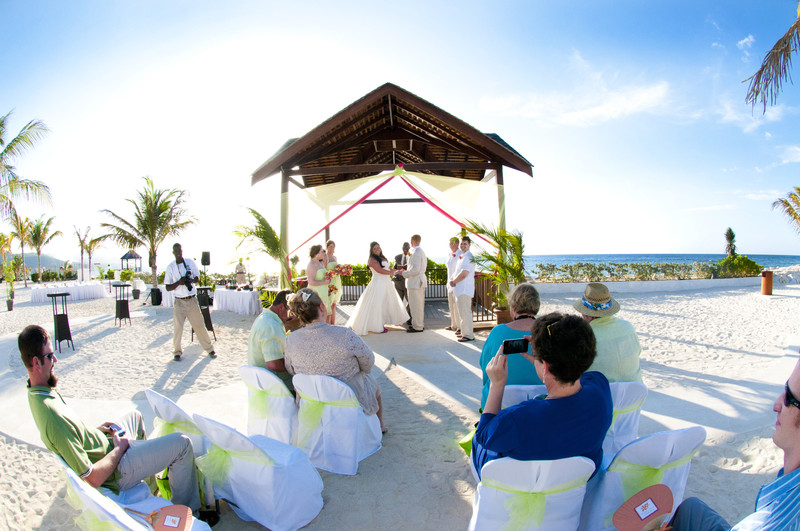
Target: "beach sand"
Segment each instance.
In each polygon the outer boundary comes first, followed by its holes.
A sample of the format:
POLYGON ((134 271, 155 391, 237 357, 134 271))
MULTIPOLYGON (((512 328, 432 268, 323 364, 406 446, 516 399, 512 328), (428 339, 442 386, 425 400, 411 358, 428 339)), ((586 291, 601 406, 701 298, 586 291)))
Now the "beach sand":
MULTIPOLYGON (((701 497, 732 523, 751 513, 759 486, 773 479, 781 465, 781 454, 771 441, 775 420, 772 405, 797 358, 796 317, 800 308, 800 285, 776 285, 773 297, 759 295, 758 285, 735 288, 615 295, 622 307, 619 316, 634 323, 643 346, 642 369, 650 393, 642 415, 640 434, 700 424, 708 430, 707 442, 694 459, 685 495, 701 497)), ((322 472, 324 508, 307 529, 388 529, 393 528, 466 529, 475 488, 465 456, 456 443, 475 423, 480 386, 479 354, 488 329, 476 333, 476 343, 457 344, 441 323, 426 323, 426 333, 410 336, 398 330, 364 337, 376 354, 375 374, 383 390, 387 434, 379 452, 361 462, 357 476, 342 476, 322 472)), ((152 416, 142 391, 151 387, 192 412, 202 413, 245 431, 246 395, 236 368, 246 362, 247 337, 254 317, 212 310, 218 359, 210 360, 185 328, 183 362, 171 362, 172 310, 131 301, 132 325, 114 326, 114 299, 68 303, 75 352, 62 341, 57 369, 61 394, 88 421, 98 423, 113 418, 114 412, 137 407, 152 427, 152 416)), ((24 388, 25 372, 16 349, 16 334, 30 322, 52 329, 51 306, 30 303, 30 289, 18 288, 14 312, 0 312, 0 462, 0 527, 12 529, 71 529, 75 511, 64 501, 65 483, 55 458, 43 449, 28 409, 24 388)), ((579 293, 546 294, 542 298, 542 312, 557 311, 572 312, 571 303, 579 293)), ((259 529, 258 524, 241 522, 223 502, 222 521, 214 529, 259 529)))

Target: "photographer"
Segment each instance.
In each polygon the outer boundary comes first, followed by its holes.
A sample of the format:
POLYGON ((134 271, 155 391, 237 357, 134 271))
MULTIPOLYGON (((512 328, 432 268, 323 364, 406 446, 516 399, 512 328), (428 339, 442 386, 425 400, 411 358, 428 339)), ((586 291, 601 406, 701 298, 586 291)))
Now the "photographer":
POLYGON ((199 271, 193 260, 183 257, 181 245, 177 243, 172 246, 175 260, 169 264, 166 270, 164 280, 167 291, 174 291, 173 322, 174 326, 173 345, 174 361, 180 361, 182 356, 181 342, 185 320, 188 319, 201 345, 211 358, 216 358, 216 354, 211 343, 197 299, 197 292, 194 285, 199 280, 199 271))

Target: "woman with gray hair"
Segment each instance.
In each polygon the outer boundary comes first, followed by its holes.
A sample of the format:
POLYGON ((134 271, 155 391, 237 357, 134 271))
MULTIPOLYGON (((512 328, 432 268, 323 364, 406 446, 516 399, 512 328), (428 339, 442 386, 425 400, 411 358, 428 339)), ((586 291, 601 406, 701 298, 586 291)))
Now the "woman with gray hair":
POLYGON ((302 288, 289 299, 289 309, 306 325, 290 334, 286 339, 284 360, 287 371, 291 374, 325 375, 339 379, 353 390, 366 415, 376 414, 380 422, 382 432, 386 431, 382 418, 382 404, 380 387, 371 372, 374 362, 374 354, 359 336, 349 328, 327 324, 325 304, 317 292, 309 288, 302 288))
MULTIPOLYGON (((488 364, 505 340, 514 339, 521 339, 529 335, 540 306, 540 296, 532 283, 522 283, 515 288, 508 299, 512 322, 495 326, 486 340, 483 347, 480 359, 480 364, 482 372, 482 385, 481 411, 484 408, 489 391, 490 383, 486 370, 488 364)), ((533 365, 520 356, 511 356, 508 361, 508 378, 507 385, 533 385, 542 384, 533 365)))

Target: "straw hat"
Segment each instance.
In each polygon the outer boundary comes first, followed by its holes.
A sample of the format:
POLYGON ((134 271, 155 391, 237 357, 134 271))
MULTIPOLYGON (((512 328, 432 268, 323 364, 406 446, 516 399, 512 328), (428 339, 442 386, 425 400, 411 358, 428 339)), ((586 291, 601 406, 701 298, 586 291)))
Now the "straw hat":
POLYGON ((609 316, 617 313, 620 309, 619 303, 611 297, 608 289, 604 284, 598 283, 589 283, 586 287, 583 297, 579 300, 573 303, 573 307, 580 313, 588 316, 597 317, 609 316))

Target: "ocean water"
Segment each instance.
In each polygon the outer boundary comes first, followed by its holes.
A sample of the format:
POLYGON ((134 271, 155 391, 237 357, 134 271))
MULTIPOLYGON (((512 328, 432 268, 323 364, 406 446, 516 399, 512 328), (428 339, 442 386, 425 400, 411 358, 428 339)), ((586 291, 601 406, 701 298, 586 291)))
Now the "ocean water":
MULTIPOLYGON (((530 270, 538 263, 561 265, 573 264, 578 262, 593 263, 674 263, 715 262, 725 257, 725 254, 590 254, 586 255, 525 255, 526 269, 530 270)), ((765 268, 785 267, 800 264, 800 256, 794 255, 767 255, 747 254, 746 256, 765 268)))

